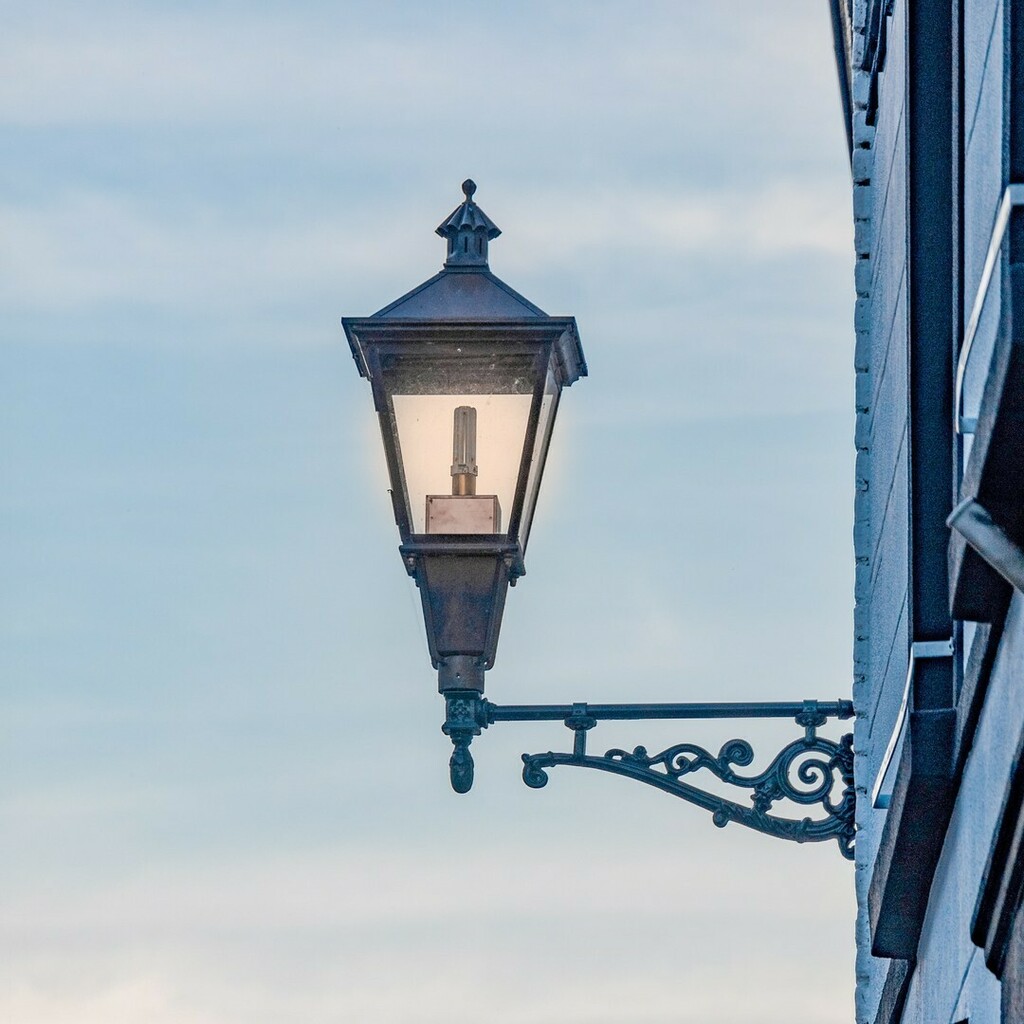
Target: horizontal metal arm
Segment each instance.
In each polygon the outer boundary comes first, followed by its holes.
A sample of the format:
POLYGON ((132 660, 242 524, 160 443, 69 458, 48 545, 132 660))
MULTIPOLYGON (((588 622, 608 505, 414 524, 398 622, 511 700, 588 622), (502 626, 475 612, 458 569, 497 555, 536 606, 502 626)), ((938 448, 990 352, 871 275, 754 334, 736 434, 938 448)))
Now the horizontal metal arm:
POLYGON ((578 703, 567 705, 497 705, 485 699, 481 703, 487 724, 518 721, 562 721, 579 716, 596 720, 688 720, 769 718, 794 719, 812 709, 825 718, 850 719, 855 714, 851 700, 786 702, 666 703, 636 704, 596 704, 578 703))

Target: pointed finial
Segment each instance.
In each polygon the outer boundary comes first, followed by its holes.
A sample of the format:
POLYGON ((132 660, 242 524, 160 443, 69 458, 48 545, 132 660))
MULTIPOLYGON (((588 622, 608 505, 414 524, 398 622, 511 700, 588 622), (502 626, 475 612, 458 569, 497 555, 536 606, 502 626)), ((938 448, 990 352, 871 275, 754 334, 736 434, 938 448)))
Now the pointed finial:
POLYGON ((488 242, 501 234, 500 230, 473 201, 477 186, 473 180, 466 178, 461 187, 465 198, 462 204, 436 229, 436 233, 447 240, 447 257, 444 267, 487 267, 488 251, 488 242))

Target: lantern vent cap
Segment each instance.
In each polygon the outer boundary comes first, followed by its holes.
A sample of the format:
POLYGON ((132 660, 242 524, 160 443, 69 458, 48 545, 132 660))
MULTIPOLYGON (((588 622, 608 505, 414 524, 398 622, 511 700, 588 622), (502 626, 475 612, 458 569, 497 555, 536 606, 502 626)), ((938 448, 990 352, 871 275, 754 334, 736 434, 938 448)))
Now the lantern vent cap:
POLYGON ((436 230, 437 234, 447 240, 447 256, 444 267, 460 267, 465 266, 488 267, 488 242, 502 234, 500 230, 474 201, 477 186, 470 178, 461 183, 465 199, 436 230))

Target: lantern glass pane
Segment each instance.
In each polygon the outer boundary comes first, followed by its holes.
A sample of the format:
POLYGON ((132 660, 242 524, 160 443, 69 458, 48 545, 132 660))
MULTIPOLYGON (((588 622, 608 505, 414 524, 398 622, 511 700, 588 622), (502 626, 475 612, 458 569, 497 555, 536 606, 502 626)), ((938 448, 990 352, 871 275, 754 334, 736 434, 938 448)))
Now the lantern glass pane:
POLYGON ((408 498, 413 532, 505 533, 511 513, 531 404, 530 395, 394 395, 392 399, 408 498), (456 409, 469 408, 476 412, 475 475, 475 495, 453 496, 453 439, 456 409), (484 500, 497 497, 498 513, 489 519, 477 518, 485 513, 484 500), (428 498, 447 498, 452 501, 432 502, 434 513, 428 530, 427 515, 428 498))
POLYGON ((424 345, 413 355, 393 356, 383 367, 403 479, 402 484, 412 534, 506 534, 511 519, 533 399, 535 370, 532 352, 506 353, 486 345, 458 348, 424 345))
POLYGON ((549 367, 541 400, 539 417, 526 489, 520 532, 523 550, 525 551, 535 509, 558 403, 559 391, 553 372, 549 367))

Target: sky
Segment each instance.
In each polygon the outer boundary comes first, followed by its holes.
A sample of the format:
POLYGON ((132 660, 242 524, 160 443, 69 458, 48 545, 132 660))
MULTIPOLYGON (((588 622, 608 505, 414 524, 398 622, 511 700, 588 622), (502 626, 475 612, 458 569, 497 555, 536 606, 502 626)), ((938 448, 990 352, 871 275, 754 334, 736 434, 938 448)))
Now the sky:
MULTIPOLYGON (((825 2, 668 2, 85 2, 0 3, 0 351, 0 578, 0 1019, 11 1024, 426 1024, 465 1019, 495 1024, 840 1024, 854 1013, 853 868, 832 845, 795 846, 732 826, 718 831, 702 810, 621 778, 557 768, 542 792, 522 786, 519 754, 566 747, 560 724, 499 724, 475 741, 476 786, 462 797, 447 787, 448 744, 415 589, 401 565, 369 389, 352 364, 338 319, 368 315, 439 270, 445 248, 433 229, 459 202, 464 177, 478 182, 477 202, 504 232, 491 246, 491 270, 550 314, 576 315, 591 374, 564 394, 523 580, 510 594, 488 694, 496 702, 792 700, 850 695, 853 587, 853 263, 849 173, 825 2)), ((606 747, 751 739, 764 764, 796 728, 783 723, 602 723, 590 743, 606 747)))

